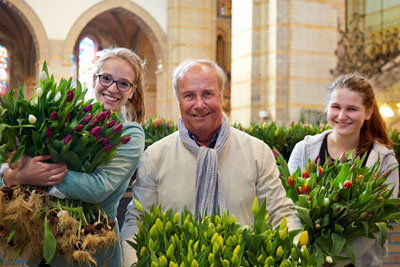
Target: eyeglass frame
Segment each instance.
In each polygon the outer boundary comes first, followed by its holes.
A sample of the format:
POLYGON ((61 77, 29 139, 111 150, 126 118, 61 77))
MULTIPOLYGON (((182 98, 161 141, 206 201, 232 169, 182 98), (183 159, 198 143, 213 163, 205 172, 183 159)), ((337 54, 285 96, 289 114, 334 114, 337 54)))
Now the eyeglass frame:
POLYGON ((118 90, 122 92, 128 92, 133 86, 137 86, 135 84, 127 81, 117 80, 113 80, 111 76, 109 75, 100 74, 96 73, 96 77, 99 79, 99 83, 103 86, 107 88, 111 86, 115 83, 118 90), (112 81, 110 85, 104 85, 101 81, 101 77, 103 76, 110 77, 111 81, 112 81), (129 84, 131 86, 126 90, 121 90, 118 85, 119 82, 125 82, 129 84))

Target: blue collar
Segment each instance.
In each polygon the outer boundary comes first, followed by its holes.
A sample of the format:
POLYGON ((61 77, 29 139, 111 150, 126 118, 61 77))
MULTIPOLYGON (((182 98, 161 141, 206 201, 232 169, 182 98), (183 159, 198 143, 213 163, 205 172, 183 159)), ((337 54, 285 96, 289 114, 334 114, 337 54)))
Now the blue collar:
MULTIPOLYGON (((221 127, 219 127, 217 131, 214 134, 211 140, 211 142, 209 146, 207 147, 211 148, 215 148, 216 143, 221 127)), ((195 137, 188 129, 188 134, 190 138, 196 142, 196 144, 200 146, 197 142, 195 137)))

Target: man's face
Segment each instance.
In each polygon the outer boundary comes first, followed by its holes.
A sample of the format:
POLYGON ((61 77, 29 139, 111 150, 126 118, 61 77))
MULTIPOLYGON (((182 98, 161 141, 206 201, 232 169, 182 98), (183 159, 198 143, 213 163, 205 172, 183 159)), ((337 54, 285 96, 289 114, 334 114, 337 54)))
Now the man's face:
POLYGON ((210 141, 213 135, 221 125, 222 119, 222 99, 218 82, 218 77, 215 70, 205 65, 194 65, 187 70, 182 78, 177 83, 180 112, 185 126, 190 132, 194 134, 199 144, 206 145, 210 141))

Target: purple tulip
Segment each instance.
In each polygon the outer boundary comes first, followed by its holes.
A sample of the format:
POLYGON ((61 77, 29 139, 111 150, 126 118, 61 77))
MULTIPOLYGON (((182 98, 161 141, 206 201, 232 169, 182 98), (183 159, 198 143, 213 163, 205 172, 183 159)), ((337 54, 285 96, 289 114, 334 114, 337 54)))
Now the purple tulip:
POLYGON ((72 134, 68 134, 64 139, 64 145, 68 144, 72 139, 72 134))
POLYGON ((109 117, 110 119, 111 113, 111 112, 112 111, 109 110, 105 111, 107 120, 109 117))
POLYGON ((94 136, 98 136, 101 132, 102 128, 101 126, 96 126, 98 127, 94 127, 91 131, 90 134, 94 136))
POLYGON ((170 121, 167 120, 166 123, 166 127, 168 131, 170 128, 170 121))
POLYGON ((52 136, 53 132, 54 131, 50 128, 49 127, 46 131, 45 136, 46 134, 46 137, 50 138, 52 136))
POLYGON ((101 143, 104 145, 108 144, 109 140, 109 139, 110 138, 106 137, 102 139, 101 143))
POLYGON ((97 141, 99 139, 102 138, 102 135, 100 134, 99 134, 95 136, 97 141))
POLYGON ((104 121, 105 120, 107 115, 106 112, 102 112, 98 114, 97 114, 96 118, 100 121, 104 121))
POLYGON ((275 158, 276 159, 279 155, 279 154, 276 150, 272 149, 273 154, 275 158))
POLYGON ((86 124, 92 119, 93 115, 89 114, 91 115, 87 115, 83 120, 83 123, 86 124))
POLYGON ((75 126, 75 131, 80 132, 84 127, 84 125, 83 124, 79 124, 75 126))
POLYGON ((69 121, 71 117, 71 113, 70 112, 67 116, 65 121, 69 122, 67 121, 69 121))
POLYGON ((71 90, 72 91, 68 91, 67 102, 71 102, 73 100, 74 96, 74 92, 71 90))
POLYGON ((113 132, 116 133, 120 132, 122 130, 123 126, 122 124, 120 124, 116 125, 113 129, 113 132))
POLYGON ((314 161, 315 164, 317 164, 320 158, 320 157, 318 154, 314 161))
POLYGON ((113 147, 113 145, 111 144, 107 144, 104 150, 105 152, 109 152, 113 147))
POLYGON ((122 137, 121 142, 123 144, 125 144, 129 142, 131 138, 132 137, 126 136, 128 137, 122 137))
POLYGON ((93 119, 91 123, 92 128, 93 127, 97 124, 99 120, 97 119, 93 119))
POLYGON ((110 120, 112 121, 108 121, 106 125, 108 128, 112 128, 117 122, 116 120, 110 120))
POLYGON ((92 111, 93 106, 94 105, 90 104, 86 106, 85 106, 83 110, 84 110, 85 113, 92 111))
POLYGON ((53 120, 57 120, 58 118, 58 113, 55 111, 53 111, 50 116, 50 119, 53 120))

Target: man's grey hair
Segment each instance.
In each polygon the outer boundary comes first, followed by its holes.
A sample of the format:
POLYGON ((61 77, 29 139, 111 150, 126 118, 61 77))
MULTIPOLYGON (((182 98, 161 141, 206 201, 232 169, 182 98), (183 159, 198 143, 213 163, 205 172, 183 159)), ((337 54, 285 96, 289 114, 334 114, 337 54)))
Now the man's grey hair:
POLYGON ((221 97, 223 97, 223 93, 226 81, 227 81, 227 76, 225 72, 219 65, 212 61, 203 59, 191 59, 183 61, 182 61, 175 70, 173 74, 173 86, 175 95, 177 98, 179 104, 178 88, 177 84, 180 79, 182 79, 186 72, 192 67, 198 65, 204 65, 209 67, 215 70, 217 74, 218 78, 218 82, 220 89, 220 93, 221 97))

